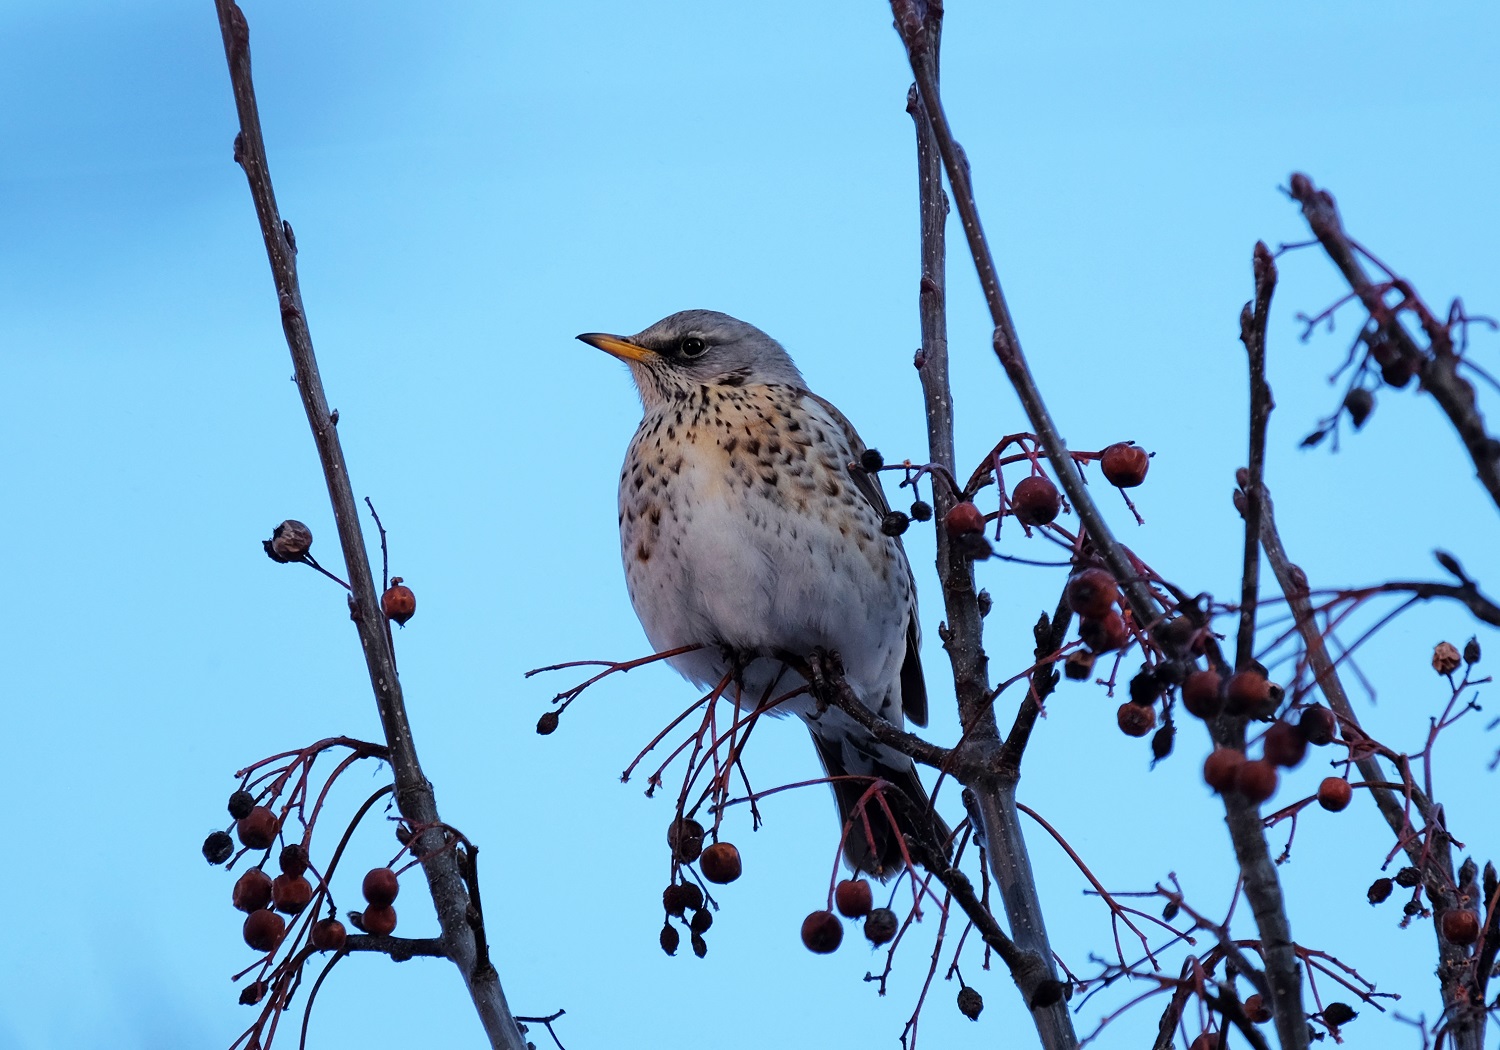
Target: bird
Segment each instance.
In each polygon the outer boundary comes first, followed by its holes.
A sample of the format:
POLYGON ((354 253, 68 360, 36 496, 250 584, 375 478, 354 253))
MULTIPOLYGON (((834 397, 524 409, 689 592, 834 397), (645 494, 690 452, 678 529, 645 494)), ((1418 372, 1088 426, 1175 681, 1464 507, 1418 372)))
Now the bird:
MULTIPOLYGON (((798 669, 836 653, 844 679, 862 705, 898 727, 927 725, 928 701, 920 660, 921 635, 914 578, 900 539, 882 528, 890 509, 875 470, 865 469, 866 445, 833 403, 811 391, 783 345, 747 322, 709 309, 672 313, 633 336, 586 332, 576 338, 627 363, 642 403, 642 420, 627 450, 619 481, 619 537, 628 593, 648 640, 657 652, 698 645, 668 661, 684 677, 705 691, 733 678, 733 700, 744 710, 808 684, 798 669)), ((901 870, 908 852, 878 802, 856 808, 876 776, 898 789, 888 800, 901 821, 922 820, 944 847, 950 832, 934 812, 911 757, 883 743, 846 712, 805 692, 773 708, 772 714, 794 714, 805 722, 834 792, 850 867, 883 879, 901 870)))

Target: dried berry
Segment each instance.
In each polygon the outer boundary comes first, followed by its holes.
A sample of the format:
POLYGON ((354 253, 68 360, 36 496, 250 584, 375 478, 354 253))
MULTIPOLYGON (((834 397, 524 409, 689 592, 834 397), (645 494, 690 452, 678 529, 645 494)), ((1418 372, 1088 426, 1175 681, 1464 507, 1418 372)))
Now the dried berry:
POLYGON ((1373 882, 1367 891, 1367 898, 1370 904, 1374 905, 1382 903, 1391 896, 1394 886, 1393 880, 1389 878, 1379 878, 1373 882))
POLYGON ((1130 702, 1142 705, 1153 705, 1160 694, 1160 684, 1151 670, 1143 668, 1139 673, 1131 678, 1128 687, 1130 702))
POLYGON ((292 876, 283 874, 275 879, 272 884, 272 899, 275 909, 283 913, 291 915, 299 914, 306 908, 312 897, 312 886, 306 878, 300 875, 292 876))
POLYGON ((393 577, 390 585, 381 597, 381 605, 384 616, 402 626, 411 619, 415 612, 416 604, 414 592, 402 583, 402 577, 393 577))
POLYGON ((1076 649, 1064 660, 1064 675, 1071 680, 1085 680, 1091 675, 1096 659, 1095 654, 1085 649, 1076 649))
POLYGON ((1150 458, 1146 451, 1133 443, 1117 443, 1104 448, 1101 458, 1101 468, 1104 475, 1109 482, 1119 488, 1129 488, 1141 485, 1147 474, 1150 458))
POLYGON ((262 1000, 269 989, 268 981, 255 981, 245 987, 240 993, 239 1000, 240 1005, 256 1005, 262 1000))
POLYGON ((1336 718, 1329 709, 1320 705, 1311 705, 1303 711, 1297 728, 1310 745, 1317 746, 1325 746, 1332 742, 1336 726, 1336 718))
POLYGON ((1331 812, 1340 812, 1348 806, 1352 798, 1352 789, 1347 780, 1340 777, 1331 776, 1326 778, 1320 783, 1317 794, 1318 801, 1321 807, 1331 812))
POLYGON ((1253 993, 1243 1003, 1244 1014, 1252 1022, 1258 1024, 1264 1024, 1273 1018, 1273 1012, 1260 993, 1253 993))
POLYGON ((1180 904, 1174 900, 1169 900, 1163 910, 1162 917, 1164 921, 1169 922, 1174 921, 1180 911, 1180 904))
POLYGON ((1066 991, 1066 985, 1055 979, 1047 978, 1038 982, 1032 994, 1029 1004, 1030 1008, 1034 1010, 1052 1006, 1062 1001, 1066 991))
POLYGON ((1349 413, 1352 424, 1357 429, 1361 428, 1373 410, 1375 403, 1373 392, 1359 386, 1350 390, 1343 401, 1344 407, 1349 413))
POLYGON ((884 463, 882 454, 876 449, 868 448, 861 453, 860 460, 860 467, 867 472, 875 472, 883 469, 884 463))
POLYGON ((1227 708, 1231 714, 1245 714, 1255 717, 1272 701, 1272 686, 1264 674, 1253 670, 1239 671, 1229 678, 1225 691, 1227 708))
POLYGON ((944 528, 951 537, 958 537, 978 534, 983 532, 985 523, 984 514, 972 502, 964 501, 955 504, 944 517, 944 528))
POLYGON ((1381 375, 1384 382, 1395 388, 1402 388, 1406 386, 1416 373, 1417 369, 1415 363, 1403 357, 1399 357, 1381 367, 1381 375))
POLYGON ((674 860, 680 863, 692 863, 703 853, 703 841, 705 830, 699 821, 689 818, 678 818, 669 825, 667 836, 668 845, 672 852, 674 860))
POLYGON ((701 959, 705 957, 707 952, 707 947, 706 942, 702 935, 696 932, 691 932, 690 943, 693 952, 695 956, 701 959))
POLYGON ((970 986, 964 985, 959 991, 957 997, 957 1005, 960 1012, 971 1021, 977 1021, 984 1007, 983 998, 977 990, 970 986))
POLYGON ((281 916, 270 910, 262 909, 253 912, 247 916, 243 927, 242 934, 246 944, 254 950, 266 953, 273 952, 281 943, 286 933, 286 925, 281 916))
POLYGON ((540 735, 549 735, 557 730, 560 722, 560 715, 555 711, 546 711, 539 719, 536 726, 536 732, 540 735))
POLYGON ((889 511, 882 517, 881 528, 883 534, 890 537, 900 536, 909 529, 910 521, 908 515, 900 511, 889 511))
POLYGON ((1126 702, 1117 709, 1117 725, 1126 736, 1137 737, 1144 736, 1156 727, 1156 714, 1154 708, 1131 702, 1126 702))
POLYGON ((1327 1005, 1322 1012, 1323 1020, 1331 1026, 1336 1028, 1348 1023, 1357 1017, 1357 1013, 1347 1004, 1340 1002, 1334 1002, 1327 1005))
POLYGON ((372 935, 382 936, 391 934, 397 925, 397 912, 391 905, 371 905, 362 912, 362 921, 364 930, 372 935))
POLYGON ((866 937, 875 946, 883 945, 891 941, 896 935, 899 923, 895 914, 890 908, 875 908, 866 918, 863 929, 866 937))
POLYGON ((299 843, 286 845, 281 851, 278 858, 279 867, 283 874, 294 876, 302 876, 311 864, 306 847, 299 843))
POLYGON ((1417 916, 1423 912, 1421 904, 1416 900, 1408 900, 1403 906, 1403 914, 1409 919, 1417 916))
POLYGON ((263 547, 267 555, 274 561, 285 563, 301 560, 309 551, 312 541, 312 534, 306 525, 299 521, 289 519, 276 526, 270 540, 263 541, 263 547))
POLYGON ((250 849, 267 849, 274 843, 279 823, 271 810, 263 806, 254 806, 246 816, 237 821, 236 830, 242 844, 250 849))
POLYGON ((976 597, 976 604, 981 617, 987 617, 993 608, 993 599, 990 593, 987 589, 981 589, 976 597))
POLYGON ((1437 644, 1433 651, 1431 663, 1434 670, 1441 675, 1450 675, 1458 669, 1461 663, 1461 657, 1457 648, 1450 643, 1445 641, 1437 644))
POLYGON ((726 884, 735 881, 742 873, 742 864, 739 852, 736 847, 727 842, 717 842, 704 849, 700 859, 700 868, 704 877, 709 881, 718 884, 726 884))
POLYGON ((670 956, 675 955, 680 943, 680 933, 667 921, 660 932, 659 942, 664 952, 670 956))
POLYGON ((255 796, 245 790, 235 790, 228 799, 228 812, 232 819, 237 821, 247 816, 256 804, 255 796))
POLYGON ((343 923, 333 918, 325 918, 312 925, 310 936, 310 942, 313 948, 320 951, 338 951, 344 947, 347 937, 347 932, 343 923))
POLYGON ((1417 868, 1410 866, 1400 868, 1394 878, 1397 885, 1406 888, 1414 888, 1422 883, 1422 874, 1417 868))
POLYGON ((1465 645, 1462 655, 1465 663, 1471 666, 1478 663, 1481 658, 1481 648, 1476 638, 1472 637, 1465 645))
POLYGON ((226 832, 218 830, 212 832, 206 837, 202 846, 202 853, 209 864, 216 865, 224 863, 234 852, 233 838, 226 832))
POLYGON ((1244 754, 1239 750, 1227 748, 1217 748, 1204 760, 1204 781, 1219 794, 1225 793, 1233 787, 1239 767, 1246 762, 1244 754))
POLYGON ((1123 648, 1129 642, 1129 633, 1121 616, 1117 611, 1111 610, 1102 618, 1082 618, 1079 624, 1079 636, 1094 654, 1112 651, 1123 648))
POLYGON ((1263 739, 1264 756, 1266 760, 1279 767, 1294 768, 1302 761, 1306 754, 1307 742, 1293 725, 1283 721, 1278 721, 1270 726, 1263 739))
POLYGON ((929 520, 933 517, 933 507, 928 503, 921 500, 917 500, 912 503, 909 511, 911 519, 921 522, 925 522, 929 520))
POLYGON ((266 908, 272 901, 272 878, 256 867, 244 872, 235 883, 232 892, 232 903, 236 909, 249 913, 266 908))
POLYGON ((1234 784, 1235 789, 1251 801, 1257 803, 1264 802, 1273 796, 1277 787, 1278 777, 1275 765, 1262 759, 1243 762, 1236 770, 1234 784))
POLYGON ((1478 918, 1473 911, 1455 909, 1444 913, 1441 922, 1441 927, 1444 938, 1453 944, 1464 945, 1472 944, 1479 938, 1480 926, 1478 918))
POLYGON ((1222 706, 1220 691, 1222 680, 1217 671, 1210 669, 1195 671, 1188 675, 1181 688, 1181 696, 1184 707, 1192 714, 1201 719, 1207 720, 1217 715, 1222 706))
POLYGON ((804 920, 801 927, 801 936, 803 944, 811 951, 818 954, 828 954, 836 950, 841 943, 843 932, 842 925, 837 917, 830 911, 816 911, 809 914, 804 920))
POLYGON ((1010 499, 1013 512, 1019 521, 1028 526, 1048 524, 1056 519, 1061 509, 1061 498, 1055 485, 1048 478, 1038 475, 1033 475, 1021 480, 1012 491, 1010 499))
POLYGON ((1151 746, 1153 761, 1162 761, 1172 753, 1175 736, 1175 726, 1173 722, 1169 721, 1162 725, 1152 737, 1151 746))
POLYGON ((663 892, 663 905, 667 915, 682 918, 688 907, 687 884, 674 883, 668 886, 663 892))
POLYGON ((1065 595, 1071 609, 1079 616, 1097 618, 1105 616, 1119 599, 1118 587, 1113 575, 1101 568, 1094 567, 1086 569, 1073 575, 1066 584, 1065 595))
POLYGON ((849 918, 861 918, 869 914, 873 905, 872 889, 870 883, 863 879, 848 879, 839 882, 835 890, 835 902, 839 913, 849 918))
POLYGON ((700 908, 694 912, 689 924, 691 932, 701 936, 712 926, 713 918, 711 912, 704 908, 700 908))
POLYGON ((399 882, 396 873, 390 868, 383 867, 369 870, 362 881, 362 892, 367 902, 374 906, 389 906, 397 898, 399 891, 399 882))

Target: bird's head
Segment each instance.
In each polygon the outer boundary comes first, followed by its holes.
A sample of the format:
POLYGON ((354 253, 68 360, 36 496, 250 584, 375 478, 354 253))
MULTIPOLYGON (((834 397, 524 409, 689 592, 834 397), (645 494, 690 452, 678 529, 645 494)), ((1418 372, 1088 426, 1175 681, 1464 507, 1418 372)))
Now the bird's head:
POLYGON ((756 327, 718 311, 690 310, 670 315, 633 336, 587 333, 577 338, 628 363, 645 406, 649 409, 695 392, 700 386, 741 386, 770 384, 803 385, 802 376, 781 345, 756 327))

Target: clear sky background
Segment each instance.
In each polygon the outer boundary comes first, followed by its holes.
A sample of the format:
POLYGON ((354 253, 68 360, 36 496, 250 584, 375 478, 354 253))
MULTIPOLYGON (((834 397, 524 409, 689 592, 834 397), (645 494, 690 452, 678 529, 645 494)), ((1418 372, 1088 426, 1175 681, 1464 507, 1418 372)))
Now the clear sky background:
MULTIPOLYGON (((419 747, 445 817, 480 843, 495 959, 518 1013, 568 1012, 560 1030, 568 1047, 894 1046, 925 969, 928 933, 907 946, 886 999, 860 978, 882 964, 853 932, 834 957, 811 957, 796 939, 801 917, 822 902, 836 840, 822 789, 777 796, 756 835, 734 814, 747 874, 723 894, 706 961, 657 949, 669 803, 617 782, 620 769, 691 693, 664 667, 599 686, 544 740, 532 726, 565 678, 522 680, 539 663, 644 653, 618 565, 613 485, 639 407, 623 367, 572 339, 580 330, 633 331, 678 308, 719 308, 763 326, 889 458, 926 458, 916 374, 917 227, 908 68, 882 3, 247 3, 271 165, 284 215, 294 224, 312 330, 358 494, 375 498, 420 608, 397 647, 419 747)), ((270 564, 258 543, 286 516, 308 521, 327 564, 340 561, 245 182, 229 155, 236 122, 211 2, 0 2, 0 499, 9 527, 4 756, 6 918, 0 944, 0 1048, 226 1046, 251 1019, 228 976, 250 962, 225 875, 197 855, 242 764, 331 733, 378 733, 360 652, 337 588, 305 570, 270 564)), ((1432 302, 1500 313, 1496 11, 1489 3, 1025 4, 954 2, 949 11, 943 81, 1022 337, 1066 436, 1077 449, 1133 438, 1158 454, 1139 498, 1145 529, 1106 499, 1128 543, 1188 591, 1235 592, 1241 539, 1229 495, 1244 454, 1245 366, 1236 331, 1254 243, 1302 240, 1306 227, 1278 186, 1300 169, 1335 191, 1355 234, 1416 281, 1432 302)), ((1275 396, 1269 475, 1289 547, 1316 587, 1438 575, 1429 552, 1442 545, 1499 591, 1496 516, 1436 407, 1411 391, 1382 394, 1371 423, 1336 456, 1296 446, 1339 395, 1325 383, 1357 321, 1301 344, 1295 312, 1315 312, 1343 292, 1329 262, 1307 251, 1284 257, 1270 340, 1275 396)), ((1198 779, 1207 734, 1186 724, 1173 759, 1149 773, 1146 744, 1121 738, 1101 689, 1061 688, 1030 750, 1020 798, 1049 816, 1111 889, 1145 889, 1175 870, 1202 908, 1223 909, 1233 881, 1221 808, 1198 779)), ((1284 876, 1298 939, 1333 953, 1431 1019, 1438 1011, 1431 928, 1397 929, 1398 902, 1372 912, 1363 897, 1391 842, 1363 798, 1343 816, 1309 813, 1284 876)), ((320 996, 311 1047, 477 1046, 481 1035, 451 966, 360 957, 343 963, 320 996)), ((1416 749, 1446 690, 1426 665, 1433 642, 1475 632, 1460 609, 1433 607, 1405 617, 1363 659, 1380 697, 1359 702, 1377 736, 1416 749)), ((951 331, 963 461, 1025 424, 988 350, 989 323, 954 225, 951 331)), ((1488 712, 1442 738, 1436 784, 1455 832, 1484 860, 1496 846, 1488 712)), ((1057 947, 1081 973, 1110 948, 1106 917, 1064 855, 1034 833, 1034 856, 1057 947)), ((1028 1045, 1031 1030, 1003 973, 964 967, 989 1004, 977 1025, 956 1014, 953 984, 936 986, 921 1030, 924 1046, 1028 1045)), ((1055 602, 1060 573, 988 562, 979 577, 997 598, 988 634, 997 674, 1026 666, 1031 621, 1055 602)), ((935 739, 954 736, 929 534, 908 538, 924 602, 935 739)), ((816 772, 802 729, 776 724, 751 749, 751 774, 765 786, 816 772)), ((1415 1032, 1362 1008, 1353 1046, 1417 1046, 1415 1032)), ((358 899, 353 875, 394 848, 375 821, 348 866, 344 906, 358 899)), ((1141 1046, 1158 1014, 1149 1006, 1116 1023, 1102 1045, 1141 1046)), ((406 935, 434 929, 414 881, 398 901, 406 935)), ((1319 753, 1284 783, 1284 801, 1312 791, 1328 756, 1319 753)), ((1121 989, 1085 1009, 1081 1030, 1132 993, 1121 989)), ((361 771, 341 795, 349 807, 380 782, 361 771)), ((1476 357, 1495 371, 1497 339, 1484 336, 1476 357)))

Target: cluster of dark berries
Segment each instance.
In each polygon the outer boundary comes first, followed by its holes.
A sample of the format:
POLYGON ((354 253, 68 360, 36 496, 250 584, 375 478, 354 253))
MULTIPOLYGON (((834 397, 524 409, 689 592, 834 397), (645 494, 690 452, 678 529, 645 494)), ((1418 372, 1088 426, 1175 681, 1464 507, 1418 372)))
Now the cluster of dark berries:
MULTIPOLYGON (((1325 746, 1333 741, 1336 721, 1331 711, 1319 704, 1306 707, 1295 724, 1283 718, 1270 725, 1262 740, 1263 758, 1251 760, 1240 749, 1216 748, 1205 761, 1203 774, 1205 782, 1220 794, 1235 790, 1256 804, 1269 800, 1278 787, 1278 768, 1294 768, 1304 759, 1308 745, 1325 746)), ((1271 692, 1280 693, 1257 671, 1240 672, 1230 678, 1222 698, 1218 698, 1218 675, 1210 670, 1191 674, 1183 687, 1184 706, 1196 714, 1195 709, 1234 709, 1235 703, 1264 703, 1271 692), (1216 708, 1209 698, 1210 692, 1221 701, 1216 708)), ((1321 806, 1332 812, 1346 808, 1353 792, 1345 779, 1330 776, 1321 782, 1317 796, 1321 806)))
MULTIPOLYGON (((732 843, 721 841, 704 846, 705 828, 693 818, 681 817, 669 824, 667 838, 675 866, 696 864, 704 880, 721 885, 736 881, 742 874, 742 863, 738 849, 732 843)), ((661 948, 669 955, 674 955, 680 944, 680 935, 672 924, 672 919, 682 920, 689 930, 691 948, 698 958, 706 956, 707 946, 703 936, 714 922, 702 890, 696 883, 683 879, 672 883, 663 891, 663 903, 667 918, 660 935, 661 948)))
POLYGON ((899 927, 899 922, 894 912, 888 908, 873 908, 873 892, 869 882, 861 878, 842 880, 835 888, 834 903, 836 910, 819 910, 811 913, 802 921, 801 938, 805 947, 817 954, 833 953, 842 944, 843 930, 839 915, 852 920, 864 919, 864 934, 874 946, 884 945, 894 939, 899 927))

